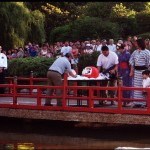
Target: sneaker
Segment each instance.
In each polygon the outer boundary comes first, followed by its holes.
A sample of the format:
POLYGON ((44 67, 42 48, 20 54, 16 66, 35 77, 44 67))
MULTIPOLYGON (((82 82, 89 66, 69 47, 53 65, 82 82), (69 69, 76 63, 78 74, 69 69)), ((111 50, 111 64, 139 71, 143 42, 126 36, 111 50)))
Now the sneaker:
POLYGON ((54 106, 51 104, 44 104, 44 106, 54 106))
POLYGON ((135 104, 131 107, 134 108, 141 108, 142 104, 135 104))
POLYGON ((141 107, 142 108, 146 108, 148 106, 146 104, 142 104, 141 107))
POLYGON ((127 103, 126 101, 124 104, 123 102, 123 107, 133 107, 134 106, 133 102, 129 102, 127 103))

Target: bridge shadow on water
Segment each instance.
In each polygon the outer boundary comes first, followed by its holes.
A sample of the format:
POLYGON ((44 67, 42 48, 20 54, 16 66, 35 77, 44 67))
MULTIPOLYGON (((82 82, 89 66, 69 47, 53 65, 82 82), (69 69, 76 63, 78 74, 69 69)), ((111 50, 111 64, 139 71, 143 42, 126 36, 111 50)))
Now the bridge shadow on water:
POLYGON ((150 147, 150 126, 138 125, 126 125, 104 124, 86 123, 66 122, 60 121, 38 120, 20 119, 0 117, 0 140, 1 144, 14 143, 32 143, 36 149, 114 149, 121 146, 140 147, 150 147), (39 146, 44 145, 42 148, 38 148, 39 146))

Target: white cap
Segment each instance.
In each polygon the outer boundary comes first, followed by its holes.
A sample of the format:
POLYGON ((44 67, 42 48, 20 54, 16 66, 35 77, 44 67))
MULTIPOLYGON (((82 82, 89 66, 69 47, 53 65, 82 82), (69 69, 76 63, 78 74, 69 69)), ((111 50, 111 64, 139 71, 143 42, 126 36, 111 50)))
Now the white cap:
POLYGON ((90 44, 86 44, 86 46, 92 46, 90 44))

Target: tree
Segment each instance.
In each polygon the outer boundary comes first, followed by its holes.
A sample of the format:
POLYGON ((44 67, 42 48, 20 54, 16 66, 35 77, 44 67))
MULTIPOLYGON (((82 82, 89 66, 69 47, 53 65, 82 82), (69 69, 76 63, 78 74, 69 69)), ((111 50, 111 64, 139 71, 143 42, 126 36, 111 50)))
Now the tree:
POLYGON ((44 25, 45 19, 45 15, 40 12, 39 10, 36 10, 31 12, 32 17, 32 21, 30 27, 31 25, 31 28, 28 37, 28 41, 32 42, 41 43, 45 42, 46 37, 44 36, 46 35, 45 32, 44 25))
POLYGON ((45 20, 46 20, 45 24, 46 36, 46 40, 49 41, 53 41, 50 38, 50 34, 51 30, 55 28, 69 23, 77 19, 80 14, 80 12, 82 5, 84 5, 85 2, 80 3, 76 2, 48 2, 50 3, 46 3, 46 5, 42 5, 42 11, 45 15, 45 20))
POLYGON ((147 5, 147 2, 135 2, 131 1, 133 2, 122 2, 122 4, 128 8, 128 9, 133 10, 137 12, 140 12, 145 10, 145 6, 147 5))
POLYGON ((95 17, 90 17, 86 16, 78 19, 71 23, 67 25, 58 27, 51 31, 51 37, 54 41, 53 42, 68 40, 74 41, 79 40, 83 41, 87 39, 87 37, 91 39, 103 38, 107 38, 107 39, 111 37, 112 38, 117 38, 119 35, 119 26, 115 23, 114 23, 107 21, 103 21, 99 18, 95 17))
POLYGON ((108 20, 110 16, 112 7, 115 6, 116 2, 108 2, 110 3, 102 2, 88 2, 90 3, 86 3, 88 4, 84 6, 83 13, 85 16, 96 17, 101 18, 103 20, 108 20))
MULTIPOLYGON (((25 6, 23 2, 1 2, 0 5, 0 22, 1 20, 0 29, 0 34, 1 32, 0 40, 2 45, 6 50, 12 48, 12 47, 23 46, 28 37, 29 32, 30 34, 32 24, 34 24, 35 29, 34 27, 35 34, 38 29, 39 29, 38 26, 37 21, 35 24, 35 19, 33 18, 38 16, 34 14, 38 14, 40 17, 40 13, 33 13, 25 6)), ((41 37, 41 33, 37 36, 41 37)), ((42 23, 42 22, 44 19, 39 22, 42 23)), ((34 37, 34 32, 33 35, 34 37)), ((42 27, 42 24, 41 25, 42 27)))
POLYGON ((128 9, 128 8, 121 3, 120 4, 116 4, 112 9, 111 16, 110 15, 110 20, 113 22, 118 23, 120 32, 121 36, 120 34, 121 37, 125 37, 129 35, 135 35, 137 33, 138 29, 138 27, 135 16, 136 16, 137 12, 136 14, 136 11, 128 9))

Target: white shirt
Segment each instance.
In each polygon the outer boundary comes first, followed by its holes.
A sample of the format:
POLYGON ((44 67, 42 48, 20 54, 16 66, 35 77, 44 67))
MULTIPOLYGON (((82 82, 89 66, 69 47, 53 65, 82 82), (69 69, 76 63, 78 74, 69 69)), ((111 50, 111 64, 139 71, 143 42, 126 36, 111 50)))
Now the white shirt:
POLYGON ((116 45, 114 44, 110 45, 108 45, 109 51, 116 52, 116 45))
POLYGON ((72 47, 68 46, 63 46, 61 49, 61 54, 62 52, 64 57, 66 54, 67 53, 71 53, 72 49, 72 47))
POLYGON ((109 51, 109 55, 107 56, 102 55, 104 54, 100 54, 97 60, 97 66, 101 66, 105 69, 107 69, 114 65, 118 64, 119 63, 117 54, 114 52, 109 51))
POLYGON ((146 78, 148 79, 143 79, 142 86, 143 84, 143 88, 145 88, 149 86, 150 86, 150 77, 146 78))
POLYGON ((7 62, 7 58, 5 54, 4 53, 0 53, 0 67, 3 67, 7 69, 8 66, 7 62))
POLYGON ((102 45, 98 45, 97 47, 97 51, 101 52, 102 45))

